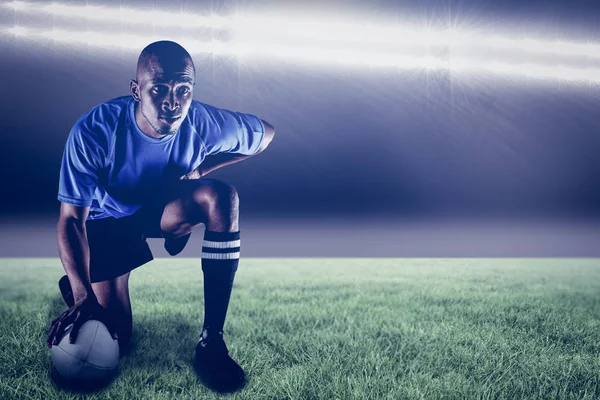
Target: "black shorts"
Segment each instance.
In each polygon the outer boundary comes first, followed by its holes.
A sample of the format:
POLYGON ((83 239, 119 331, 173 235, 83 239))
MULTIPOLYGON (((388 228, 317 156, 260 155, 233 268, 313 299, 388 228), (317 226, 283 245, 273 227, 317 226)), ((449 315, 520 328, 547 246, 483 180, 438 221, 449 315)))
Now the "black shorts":
POLYGON ((155 206, 142 209, 130 216, 119 218, 110 217, 99 219, 91 219, 86 221, 86 226, 90 251, 90 272, 91 282, 100 282, 118 277, 152 260, 153 256, 146 239, 151 238, 162 238, 162 233, 160 227, 160 222, 164 207, 155 206))

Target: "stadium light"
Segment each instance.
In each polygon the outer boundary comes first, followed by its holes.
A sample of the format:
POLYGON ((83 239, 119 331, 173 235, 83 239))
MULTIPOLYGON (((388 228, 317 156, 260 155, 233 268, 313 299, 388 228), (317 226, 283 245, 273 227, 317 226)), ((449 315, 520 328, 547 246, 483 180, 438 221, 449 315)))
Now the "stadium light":
MULTIPOLYGON (((265 57, 321 64, 393 68, 407 70, 444 70, 456 73, 470 73, 485 72, 502 75, 524 77, 538 79, 555 79, 563 81, 600 83, 600 68, 588 68, 561 66, 551 66, 538 63, 526 63, 494 62, 473 58, 446 58, 430 56, 414 56, 396 53, 358 50, 344 50, 336 48, 316 47, 293 47, 283 44, 247 41, 224 42, 218 41, 200 41, 174 38, 193 54, 209 54, 244 58, 265 57)), ((110 48, 132 49, 138 51, 152 41, 166 38, 141 35, 120 34, 88 31, 69 31, 56 29, 47 31, 41 30, 36 31, 15 27, 11 31, 28 38, 110 48)))
POLYGON ((26 28, 18 26, 14 26, 14 27, 4 29, 5 32, 14 36, 20 37, 21 36, 25 36, 28 34, 28 30, 26 28))
POLYGON ((14 1, 6 4, 6 6, 7 6, 15 10, 16 11, 22 11, 27 9, 28 7, 27 3, 26 3, 22 1, 14 1))
POLYGON ((564 57, 580 57, 592 59, 600 59, 600 45, 593 43, 575 43, 567 41, 543 40, 528 38, 510 38, 476 32, 469 32, 453 30, 425 29, 408 26, 377 26, 356 22, 306 20, 296 17, 292 18, 282 15, 235 15, 228 17, 222 17, 215 15, 201 15, 190 13, 177 13, 154 10, 150 11, 137 9, 91 6, 78 6, 55 3, 44 5, 21 2, 6 3, 15 10, 31 12, 43 12, 58 16, 134 25, 174 27, 192 29, 222 29, 232 32, 236 37, 258 41, 267 40, 276 36, 293 44, 308 45, 312 43, 333 42, 363 44, 379 44, 414 47, 443 46, 452 49, 471 49, 476 48, 518 51, 536 54, 555 54, 564 57))
POLYGON ((42 5, 15 1, 5 5, 18 11, 25 11, 31 13, 40 12, 62 17, 84 19, 103 22, 115 22, 132 25, 142 25, 193 28, 223 28, 226 22, 225 18, 214 15, 205 16, 194 14, 166 12, 155 10, 150 11, 137 9, 132 9, 125 7, 108 7, 88 5, 78 6, 55 3, 42 5))

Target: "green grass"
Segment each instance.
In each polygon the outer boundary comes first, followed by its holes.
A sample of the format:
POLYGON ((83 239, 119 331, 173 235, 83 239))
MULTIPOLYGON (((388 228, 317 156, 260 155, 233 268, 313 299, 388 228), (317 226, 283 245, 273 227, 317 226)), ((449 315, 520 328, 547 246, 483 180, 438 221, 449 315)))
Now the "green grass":
MULTIPOLYGON (((134 324, 134 351, 120 362, 121 374, 109 387, 85 398, 127 399, 138 398, 174 399, 189 398, 294 399, 580 399, 600 398, 600 260, 562 259, 242 259, 226 323, 226 339, 232 355, 245 369, 250 381, 245 389, 230 396, 217 395, 198 383, 190 363, 199 334, 203 315, 202 277, 199 259, 159 259, 135 271, 130 279, 134 324)), ((57 389, 49 380, 50 356, 44 342, 49 324, 64 308, 55 282, 63 273, 58 259, 0 259, 0 399, 23 398, 78 398, 78 394, 57 389)))

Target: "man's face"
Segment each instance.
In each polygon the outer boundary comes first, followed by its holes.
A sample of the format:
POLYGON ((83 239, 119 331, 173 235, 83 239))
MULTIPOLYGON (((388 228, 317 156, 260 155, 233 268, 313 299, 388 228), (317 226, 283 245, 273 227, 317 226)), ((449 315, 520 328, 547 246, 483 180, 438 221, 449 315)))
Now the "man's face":
POLYGON ((175 134, 186 117, 193 98, 194 70, 191 60, 187 59, 176 61, 161 62, 157 57, 153 56, 148 62, 145 67, 138 71, 137 81, 132 81, 131 88, 135 98, 139 103, 136 113, 136 121, 143 132, 154 137, 160 137, 175 134))

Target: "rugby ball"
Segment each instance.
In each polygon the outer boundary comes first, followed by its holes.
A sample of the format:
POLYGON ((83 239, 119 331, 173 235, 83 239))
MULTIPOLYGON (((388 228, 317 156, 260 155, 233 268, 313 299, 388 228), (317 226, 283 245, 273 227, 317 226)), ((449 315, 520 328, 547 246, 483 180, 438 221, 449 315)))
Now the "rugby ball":
POLYGON ((51 347, 51 354, 52 362, 58 374, 65 379, 82 383, 103 381, 110 379, 117 369, 119 358, 119 348, 118 341, 113 339, 105 325, 101 322, 96 320, 89 320, 82 325, 74 343, 69 343, 69 335, 73 325, 67 327, 59 343, 51 347))

